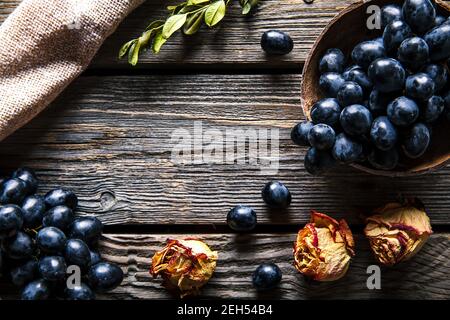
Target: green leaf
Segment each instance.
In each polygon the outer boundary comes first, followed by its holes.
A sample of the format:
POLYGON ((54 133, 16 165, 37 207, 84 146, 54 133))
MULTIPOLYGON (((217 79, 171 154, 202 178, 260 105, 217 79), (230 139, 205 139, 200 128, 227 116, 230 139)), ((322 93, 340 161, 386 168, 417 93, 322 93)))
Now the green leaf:
POLYGON ((140 47, 141 43, 140 42, 136 40, 131 47, 128 54, 128 62, 133 66, 135 66, 137 64, 139 57, 140 47))
POLYGON ((154 21, 147 26, 146 31, 149 30, 156 29, 162 26, 163 24, 164 26, 165 21, 163 20, 157 20, 155 21, 154 21))
POLYGON ((187 14, 176 14, 178 15, 174 15, 169 18, 168 18, 163 27, 162 32, 162 37, 166 39, 168 39, 171 35, 182 27, 186 21, 187 17, 187 14))
POLYGON ((157 29, 152 29, 145 31, 138 39, 138 40, 140 43, 140 47, 147 47, 149 42, 156 32, 157 29))
POLYGON ((131 45, 133 45, 135 41, 138 41, 135 39, 132 40, 126 43, 120 48, 119 55, 119 59, 123 58, 128 51, 131 45))
POLYGON ((243 7, 242 10, 242 14, 245 15, 249 14, 252 9, 252 7, 250 3, 246 3, 243 7))
POLYGON ((204 13, 206 12, 202 11, 200 11, 196 13, 191 15, 187 20, 183 28, 183 33, 187 35, 191 35, 196 33, 199 29, 201 26, 203 19, 204 13))
POLYGON ((177 5, 169 6, 168 5, 167 10, 172 12, 172 14, 177 14, 180 10, 184 8, 186 4, 185 2, 182 3, 177 5))
POLYGON ((152 50, 155 54, 159 53, 161 48, 167 40, 165 37, 164 39, 163 32, 161 31, 157 33, 154 39, 152 47, 152 50))
POLYGON ((218 23, 224 18, 226 11, 226 5, 224 1, 225 0, 218 0, 207 7, 205 14, 205 23, 210 27, 214 26, 218 23))
POLYGON ((194 5, 198 5, 210 2, 210 0, 188 0, 186 5, 189 6, 194 5))
POLYGON ((258 5, 259 1, 260 0, 240 0, 240 4, 242 7, 242 13, 243 15, 247 15, 258 5))

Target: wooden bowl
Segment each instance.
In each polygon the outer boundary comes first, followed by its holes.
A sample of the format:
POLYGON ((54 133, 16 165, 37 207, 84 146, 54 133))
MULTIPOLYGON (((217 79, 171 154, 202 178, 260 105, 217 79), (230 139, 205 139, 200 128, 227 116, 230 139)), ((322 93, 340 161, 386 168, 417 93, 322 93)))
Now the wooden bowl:
MULTIPOLYGON (((404 0, 374 0, 372 1, 360 1, 351 5, 334 18, 327 26, 318 38, 309 54, 303 70, 302 95, 302 106, 305 116, 310 120, 310 110, 315 102, 323 98, 318 85, 320 74, 318 66, 320 59, 328 48, 340 48, 349 60, 351 52, 355 45, 365 40, 373 39, 382 35, 382 30, 369 30, 366 26, 366 21, 369 16, 366 12, 368 6, 373 5, 377 5, 381 7, 387 4, 402 4, 404 0)), ((394 171, 386 171, 378 170, 359 164, 353 164, 352 166, 360 170, 373 174, 394 177, 424 174, 443 166, 450 161, 450 123, 447 121, 442 121, 446 123, 440 123, 433 127, 433 136, 431 144, 426 153, 418 159, 413 160, 401 157, 399 166, 394 171)), ((450 16, 450 4, 440 0, 436 1, 438 12, 446 16, 450 16)))

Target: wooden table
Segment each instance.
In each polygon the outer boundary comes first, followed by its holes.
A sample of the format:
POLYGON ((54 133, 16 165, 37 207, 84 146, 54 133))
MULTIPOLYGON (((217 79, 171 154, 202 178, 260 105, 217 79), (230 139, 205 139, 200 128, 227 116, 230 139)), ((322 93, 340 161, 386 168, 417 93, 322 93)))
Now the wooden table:
MULTIPOLYGON (((36 170, 41 180, 41 193, 60 185, 73 189, 80 197, 79 216, 95 215, 105 223, 106 231, 101 246, 104 259, 119 263, 125 272, 124 285, 99 298, 117 299, 166 298, 172 297, 148 273, 152 254, 164 245, 165 239, 193 236, 206 240, 220 255, 216 274, 202 292, 203 298, 270 298, 293 299, 324 298, 354 299, 379 298, 446 299, 450 298, 450 165, 428 176, 394 179, 371 176, 346 167, 321 177, 312 177, 302 168, 305 149, 294 146, 289 137, 291 127, 303 118, 300 105, 301 70, 309 49, 325 25, 353 0, 315 0, 313 4, 306 4, 301 0, 263 0, 257 15, 247 18, 242 17, 237 6, 232 9, 220 28, 202 31, 190 39, 178 35, 166 45, 159 56, 145 54, 136 68, 129 67, 126 62, 117 60, 117 52, 123 42, 140 33, 150 20, 163 16, 166 0, 151 0, 130 15, 104 45, 87 72, 72 84, 45 112, 0 144, 0 167, 7 172, 19 166, 29 166, 36 170), (362 217, 376 207, 396 198, 400 193, 406 196, 419 196, 426 205, 435 232, 420 253, 414 259, 395 268, 382 268, 382 290, 368 290, 366 286, 366 266, 376 263, 362 234, 362 217), (177 128, 192 131, 195 121, 202 121, 203 129, 280 129, 280 170, 276 175, 261 175, 258 166, 225 164, 178 165, 171 160, 172 134, 177 128), (292 246, 299 228, 308 221, 311 208, 348 220, 356 235, 357 253, 345 278, 333 283, 318 283, 305 280, 293 267, 292 246), (268 211, 260 196, 261 187, 270 179, 282 180, 291 190, 294 201, 287 212, 268 211), (258 264, 269 261, 276 262, 283 270, 283 280, 278 290, 260 295, 252 288, 250 276, 258 264), (288 31, 295 41, 294 53, 280 58, 267 58, 259 47, 262 32, 269 29, 288 31), (236 204, 252 205, 257 212, 259 224, 253 234, 236 235, 225 225, 227 211, 236 204)), ((2 22, 21 0, 1 0, 0 17, 2 22)), ((2 298, 15 297, 14 288, 2 286, 2 298)))

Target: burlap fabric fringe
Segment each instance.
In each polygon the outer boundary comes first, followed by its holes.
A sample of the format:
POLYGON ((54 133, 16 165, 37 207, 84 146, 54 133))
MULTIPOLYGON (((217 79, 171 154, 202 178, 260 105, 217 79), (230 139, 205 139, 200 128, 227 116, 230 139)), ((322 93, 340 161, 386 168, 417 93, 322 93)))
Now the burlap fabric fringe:
POLYGON ((114 31, 123 18, 145 0, 24 0, 0 27, 0 141, 25 124, 39 113, 63 91, 88 65, 105 39, 114 31))

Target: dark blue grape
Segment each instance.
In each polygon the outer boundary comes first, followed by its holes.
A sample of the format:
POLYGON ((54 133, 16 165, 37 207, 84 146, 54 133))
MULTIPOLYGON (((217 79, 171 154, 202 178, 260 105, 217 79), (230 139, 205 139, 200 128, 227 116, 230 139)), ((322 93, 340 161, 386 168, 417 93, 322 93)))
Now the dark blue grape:
POLYGON ((67 240, 65 234, 61 230, 54 227, 45 227, 39 231, 36 237, 36 243, 39 248, 44 252, 48 254, 62 254, 64 250, 67 240))
POLYGON ((386 57, 385 47, 376 41, 366 41, 356 45, 351 54, 352 58, 355 63, 363 68, 367 69, 372 62, 380 58, 386 57))
POLYGON ((318 124, 322 123, 333 127, 334 125, 338 124, 341 111, 341 108, 337 99, 331 98, 327 98, 319 101, 315 103, 311 109, 310 115, 313 123, 318 124))
POLYGON ((59 205, 52 208, 47 211, 44 216, 43 221, 43 226, 48 227, 52 226, 64 231, 67 230, 70 225, 73 221, 74 217, 73 211, 68 207, 64 205, 59 205))
POLYGON ((337 99, 341 107, 342 106, 343 107, 354 104, 361 103, 363 102, 364 95, 363 90, 361 86, 355 82, 347 81, 348 82, 344 82, 340 89, 338 90, 337 99))
POLYGON ((308 135, 308 139, 311 146, 319 150, 325 150, 329 149, 333 146, 335 139, 335 132, 331 126, 324 124, 316 124, 310 131, 308 135))
POLYGON ((89 286, 83 283, 82 282, 79 286, 75 286, 71 288, 66 288, 65 291, 65 296, 67 300, 95 300, 95 295, 94 293, 89 286))
POLYGON ((335 73, 333 73, 329 72, 331 73, 326 73, 320 76, 319 82, 319 86, 324 94, 325 96, 333 98, 337 97, 337 93, 339 89, 345 81, 341 74, 335 73))
POLYGON ((313 175, 317 175, 325 172, 329 170, 335 166, 336 161, 331 155, 330 151, 321 151, 316 149, 312 147, 307 152, 304 159, 304 166, 307 172, 313 175))
POLYGON ((332 152, 334 158, 338 161, 345 163, 351 163, 359 160, 363 153, 363 149, 362 144, 351 138, 345 134, 341 133, 336 137, 336 141, 333 147, 332 152))
POLYGON ((435 85, 433 80, 428 74, 424 73, 418 73, 408 77, 406 80, 405 91, 406 95, 411 98, 415 98, 423 100, 429 99, 435 92, 435 85))
POLYGON ((16 204, 20 205, 24 199, 27 195, 28 191, 26 183, 22 180, 17 178, 13 178, 4 181, 0 187, 0 203, 5 204, 16 204))
POLYGON ((13 236, 22 228, 23 224, 23 212, 21 208, 15 205, 4 205, 0 207, 0 240, 4 238, 13 236))
POLYGON ((59 256, 44 256, 39 260, 38 267, 39 273, 44 280, 51 281, 61 281, 65 279, 67 266, 63 257, 59 256))
POLYGON ((262 197, 264 201, 269 207, 285 209, 290 206, 291 200, 291 195, 288 188, 282 183, 277 181, 271 181, 266 184, 262 190, 262 197))
POLYGON ((103 225, 101 221, 95 217, 83 217, 75 219, 70 228, 69 234, 71 238, 78 239, 82 240, 89 245, 95 244, 101 236, 103 229, 103 225))
POLYGON ((46 210, 46 206, 43 197, 36 195, 31 195, 26 198, 23 202, 22 206, 24 225, 25 228, 33 229, 39 227, 42 223, 43 216, 46 210))
POLYGON ((345 63, 345 57, 341 50, 339 49, 334 48, 332 49, 328 49, 324 55, 321 59, 319 63, 319 70, 321 74, 329 72, 342 73, 344 69, 345 63))
POLYGON ((430 51, 430 59, 433 61, 438 61, 446 59, 450 57, 450 24, 445 23, 440 26, 433 29, 427 33, 424 37, 424 39, 427 43, 429 47, 430 51))
POLYGON ((35 250, 35 246, 33 241, 31 237, 22 231, 18 231, 15 235, 4 240, 2 244, 3 249, 10 258, 15 259, 25 259, 29 258, 34 254, 35 250))
POLYGON ((263 33, 261 40, 261 46, 265 52, 271 55, 283 55, 287 54, 291 52, 294 46, 294 42, 288 34, 284 32, 276 30, 271 30, 263 33))
POLYGON ((22 300, 47 300, 50 296, 50 288, 46 281, 42 279, 38 280, 36 280, 30 283, 23 289, 21 297, 22 300))
POLYGON ((281 282, 282 278, 282 273, 280 269, 276 264, 270 263, 264 263, 257 267, 257 268, 253 274, 252 278, 252 282, 254 286, 257 290, 269 290, 275 288, 281 282))
POLYGON ((410 38, 413 34, 411 28, 404 21, 400 20, 396 20, 388 24, 385 29, 383 33, 383 37, 384 45, 386 51, 391 54, 396 53, 400 45, 405 39, 410 38))
POLYGON ((383 151, 386 151, 393 148, 398 140, 398 136, 396 128, 394 126, 386 116, 382 116, 375 119, 372 124, 370 135, 371 140, 377 148, 383 151))
POLYGON ((370 129, 373 120, 372 116, 370 112, 367 108, 363 106, 358 104, 354 104, 344 108, 340 116, 340 123, 343 129, 347 134, 352 135, 364 135, 368 133, 370 129))
POLYGON ((391 122, 396 125, 401 127, 408 126, 414 123, 417 119, 419 115, 419 108, 415 101, 403 96, 396 99, 388 105, 387 112, 388 117, 391 122))
POLYGON ((382 36, 377 38, 376 38, 372 41, 375 41, 379 43, 384 47, 384 41, 382 36))
POLYGON ((434 26, 439 26, 445 23, 446 22, 446 18, 444 16, 438 15, 437 15, 434 22, 434 26))
POLYGON ((423 72, 427 74, 434 81, 435 87, 435 91, 437 92, 441 90, 446 86, 448 79, 448 72, 446 68, 443 65, 439 64, 430 64, 426 66, 425 66, 423 70, 423 72))
POLYGON ((96 292, 106 292, 114 289, 120 285, 123 279, 123 271, 117 266, 113 264, 105 262, 101 262, 90 267, 88 274, 88 279, 90 287, 96 292))
POLYGON ((434 26, 436 14, 436 11, 434 7, 432 2, 428 0, 405 0, 402 10, 403 12, 403 16, 405 20, 415 33, 422 34, 434 26))
POLYGON ((391 4, 389 5, 383 6, 381 10, 381 24, 382 28, 384 28, 389 24, 394 21, 401 20, 403 19, 402 9, 400 6, 391 4))
POLYGON ((429 48, 427 43, 422 38, 418 37, 412 37, 404 40, 400 45, 398 52, 398 59, 406 65, 415 69, 419 68, 422 65, 426 63, 429 57, 429 48))
POLYGON ((360 85, 366 95, 368 95, 372 89, 373 85, 369 77, 368 76, 361 67, 357 66, 355 67, 351 67, 351 69, 347 69, 343 74, 344 79, 347 81, 351 81, 355 82, 360 85))
POLYGON ((66 249, 65 247, 64 256, 66 261, 68 265, 75 265, 79 266, 81 270, 86 270, 91 263, 91 256, 89 248, 82 240, 76 239, 69 239, 66 244, 66 249))
POLYGON ((445 103, 443 98, 439 96, 433 96, 426 101, 425 101, 421 112, 421 116, 422 120, 426 123, 432 123, 438 120, 438 119, 441 115, 443 112, 445 107, 445 103))
POLYGON ((421 123, 417 123, 411 128, 403 141, 402 147, 406 155, 410 158, 415 159, 421 157, 426 151, 429 145, 431 138, 430 132, 427 126, 421 123))
POLYGON ((396 60, 389 58, 379 59, 372 63, 369 68, 368 74, 373 83, 375 88, 379 91, 384 92, 395 92, 403 89, 405 82, 406 74, 405 70, 401 64, 396 60))
POLYGON ((296 144, 300 146, 309 146, 308 135, 309 132, 314 125, 312 122, 308 121, 303 121, 299 123, 291 130, 291 140, 296 144))
POLYGON ((60 205, 64 205, 74 210, 76 209, 78 202, 77 196, 71 191, 66 189, 61 188, 57 188, 57 189, 52 190, 47 193, 44 198, 46 205, 50 208, 60 205))
POLYGON ((28 168, 19 168, 12 174, 12 178, 16 178, 20 179, 25 182, 28 194, 32 194, 36 192, 38 187, 38 180, 33 170, 32 170, 28 168))
POLYGON ((229 227, 235 231, 241 232, 244 231, 249 231, 255 228, 257 222, 257 218, 256 213, 251 207, 239 205, 230 210, 227 215, 227 223, 229 227))

